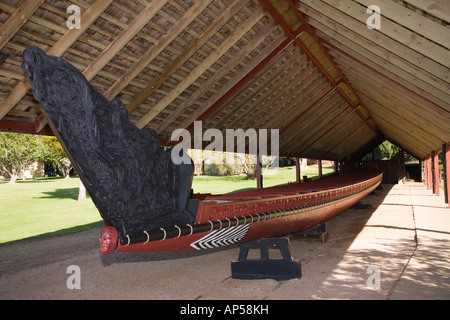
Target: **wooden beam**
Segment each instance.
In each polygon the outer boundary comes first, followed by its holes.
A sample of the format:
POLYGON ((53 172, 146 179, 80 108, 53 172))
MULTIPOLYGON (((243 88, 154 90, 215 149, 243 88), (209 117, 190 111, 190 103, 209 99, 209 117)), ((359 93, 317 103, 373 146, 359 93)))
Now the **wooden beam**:
POLYGON ((450 144, 447 143, 443 145, 443 149, 444 177, 444 195, 445 201, 448 205, 450 208, 450 194, 449 196, 450 190, 450 144))
POLYGON ((301 182, 301 165, 300 161, 301 161, 299 157, 297 156, 296 158, 295 156, 296 173, 296 182, 299 183, 301 182))
POLYGON ((447 0, 404 0, 404 2, 411 4, 419 9, 447 22, 447 24, 450 24, 450 2, 447 0))
MULTIPOLYGON (((418 52, 430 58, 448 68, 450 65, 448 58, 448 49, 412 31, 406 27, 394 21, 387 19, 383 19, 381 28, 377 31, 418 52)), ((331 6, 336 12, 340 11, 351 17, 356 18, 360 23, 360 28, 366 28, 366 21, 369 15, 366 12, 366 7, 352 1, 332 0, 323 0, 319 1, 313 0, 302 0, 302 2, 319 11, 327 5, 331 6)))
POLYGON ((155 1, 157 2, 151 1, 128 25, 125 29, 121 31, 117 37, 98 55, 94 61, 93 61, 84 69, 83 74, 87 80, 91 80, 131 39, 150 21, 167 2, 168 1, 155 1))
MULTIPOLYGON (((352 87, 336 64, 326 51, 322 45, 319 38, 315 34, 300 11, 296 7, 292 0, 289 0, 289 4, 292 10, 299 18, 302 22, 301 29, 305 30, 297 36, 292 29, 289 28, 283 17, 273 6, 268 0, 259 0, 264 9, 268 11, 277 23, 279 23, 287 34, 294 39, 294 41, 329 81, 333 86, 337 86, 337 90, 347 101, 351 107, 356 109, 361 103, 360 99, 356 94, 352 87), (342 85, 337 85, 342 83, 342 85)), ((373 119, 370 119, 370 113, 368 117, 366 117, 358 110, 356 110, 357 113, 368 127, 377 135, 381 135, 373 119)))
POLYGON ((443 68, 442 65, 387 36, 366 28, 361 28, 361 22, 346 15, 325 5, 320 8, 320 12, 305 5, 301 5, 302 11, 310 18, 308 22, 320 32, 316 33, 323 39, 330 43, 333 43, 343 50, 351 50, 366 58, 376 64, 378 68, 380 67, 391 71, 409 82, 442 99, 448 99, 448 79, 450 75, 448 68, 443 68))
POLYGON ((34 13, 40 6, 45 0, 25 0, 22 4, 8 19, 0 28, 0 49, 1 51, 6 44, 16 33, 34 13))
MULTIPOLYGON (((230 114, 240 111, 239 115, 232 121, 226 123, 227 127, 232 128, 255 128, 260 126, 254 122, 261 116, 270 117, 271 112, 276 108, 280 109, 283 102, 290 98, 295 93, 299 92, 293 88, 301 88, 299 83, 302 75, 306 68, 312 67, 306 63, 306 57, 295 54, 287 60, 284 53, 282 58, 277 59, 274 63, 284 59, 283 65, 289 66, 285 68, 279 68, 270 76, 266 78, 254 92, 250 93, 244 102, 245 107, 236 102, 236 110, 229 110, 230 114), (275 90, 262 90, 268 86, 272 86, 275 90), (247 101, 253 103, 247 106, 247 101)), ((214 123, 218 127, 228 119, 222 119, 214 123)), ((269 63, 266 69, 269 73, 271 67, 269 63)), ((261 79, 255 77, 250 83, 261 79)), ((265 124, 259 127, 270 127, 265 124)))
POLYGON ((428 169, 429 182, 428 189, 430 189, 432 192, 433 190, 433 169, 432 171, 433 164, 433 160, 431 154, 428 158, 428 164, 429 162, 428 169))
POLYGON ((230 6, 216 19, 213 22, 203 34, 196 40, 183 50, 183 51, 170 65, 162 71, 160 75, 151 80, 149 84, 127 104, 127 108, 129 113, 133 112, 138 107, 150 96, 174 73, 199 49, 216 33, 220 30, 220 28, 244 6, 246 2, 239 0, 235 0, 231 6, 230 6))
POLYGON ((175 89, 174 89, 162 99, 137 121, 136 126, 141 129, 143 128, 155 117, 163 110, 185 90, 201 75, 209 68, 224 54, 241 38, 258 22, 259 22, 264 15, 264 14, 261 10, 256 12, 250 17, 238 28, 221 44, 217 47, 215 51, 211 52, 209 56, 204 59, 202 63, 193 70, 179 83, 175 89))
MULTIPOLYGON (((386 84, 380 79, 370 73, 357 68, 347 75, 358 85, 355 85, 360 95, 364 100, 372 112, 373 116, 378 118, 394 120, 392 129, 401 130, 403 125, 406 129, 404 131, 404 137, 413 141, 412 145, 418 148, 421 144, 428 145, 426 154, 439 147, 445 142, 450 140, 450 133, 446 128, 448 127, 449 115, 420 102, 411 95, 406 95, 400 90, 391 91, 386 89, 386 84), (415 136, 411 136, 414 132, 415 136)), ((379 123, 385 120, 378 120, 379 123)), ((380 130, 382 128, 380 123, 380 130)))
POLYGON ((440 194, 440 181, 439 162, 439 153, 438 151, 434 151, 433 154, 434 174, 433 193, 435 193, 438 197, 440 194))
MULTIPOLYGON (((68 49, 72 46, 72 45, 110 5, 114 0, 98 0, 93 3, 85 12, 81 18, 81 29, 69 29, 47 53, 48 54, 56 56, 60 56, 68 49)), ((27 81, 21 81, 16 86, 0 104, 0 120, 18 103, 31 87, 27 81)))
POLYGON ((121 77, 105 92, 104 96, 109 100, 117 96, 120 92, 123 89, 143 70, 147 67, 149 63, 155 59, 180 33, 188 27, 191 22, 195 20, 200 13, 210 4, 212 0, 207 0, 205 1, 198 1, 190 8, 182 16, 175 25, 174 25, 151 46, 121 77))
POLYGON ((7 120, 0 120, 0 132, 6 132, 25 133, 29 134, 50 135, 54 135, 50 127, 47 125, 38 132, 36 130, 36 123, 34 122, 23 122, 7 120))
MULTIPOLYGON (((332 49, 340 54, 348 60, 350 65, 358 65, 363 68, 365 73, 375 74, 378 78, 382 78, 390 84, 388 85, 394 87, 399 91, 403 92, 417 100, 428 105, 432 105, 435 109, 441 110, 448 114, 450 111, 450 104, 447 102, 433 96, 429 93, 407 82, 387 69, 381 70, 373 63, 357 53, 346 49, 338 44, 334 43, 330 38, 331 42, 324 40, 327 47, 332 49)), ((329 53, 333 55, 333 52, 329 53)))
POLYGON ((170 114, 163 119, 156 129, 157 133, 162 133, 172 122, 176 120, 179 115, 183 113, 187 107, 194 105, 196 101, 212 87, 219 80, 225 76, 245 57, 264 41, 267 36, 273 31, 273 27, 269 25, 264 29, 256 34, 251 41, 250 41, 243 47, 225 64, 219 69, 199 88, 194 92, 184 101, 170 114))
POLYGON ((289 128, 296 122, 301 118, 308 112, 323 101, 328 97, 336 90, 337 90, 338 86, 334 86, 322 95, 316 100, 307 108, 301 113, 291 120, 288 125, 284 126, 280 132, 280 134, 287 130, 289 128))
MULTIPOLYGON (((377 0, 376 3, 381 9, 381 13, 383 17, 387 18, 425 38, 430 40, 446 48, 450 48, 450 38, 448 35, 448 28, 422 15, 422 12, 418 13, 411 10, 398 3, 391 0, 377 0)), ((366 7, 374 4, 372 0, 355 0, 366 7)), ((450 9, 449 5, 446 10, 450 9)))
POLYGON ((186 121, 182 123, 182 127, 186 127, 185 126, 188 122, 192 123, 185 128, 190 131, 194 130, 193 129, 193 124, 195 119, 198 121, 202 121, 209 117, 212 114, 234 95, 256 75, 267 66, 268 62, 269 63, 291 44, 293 40, 288 38, 283 41, 273 50, 267 55, 254 67, 247 73, 241 73, 246 74, 230 88, 223 94, 221 94, 219 99, 214 98, 215 102, 210 105, 208 103, 208 107, 200 109, 198 115, 196 113, 195 118, 191 117, 186 121))
MULTIPOLYGON (((280 55, 278 59, 272 61, 266 66, 265 70, 251 80, 231 99, 227 103, 226 113, 230 115, 237 114, 236 119, 230 122, 228 117, 223 117, 213 123, 216 128, 221 128, 225 126, 228 128, 244 128, 257 127, 251 125, 247 127, 249 121, 251 121, 260 114, 268 109, 268 105, 271 100, 272 95, 287 87, 282 85, 282 82, 293 80, 293 75, 300 70, 294 67, 299 56, 292 50, 280 55), (244 125, 245 118, 256 108, 260 109, 250 117, 244 125), (281 63, 288 68, 281 68, 276 65, 281 63), (276 88, 276 90, 263 90, 268 87, 276 88)), ((214 118, 216 113, 209 118, 214 118)), ((296 83, 289 82, 291 85, 296 83)))

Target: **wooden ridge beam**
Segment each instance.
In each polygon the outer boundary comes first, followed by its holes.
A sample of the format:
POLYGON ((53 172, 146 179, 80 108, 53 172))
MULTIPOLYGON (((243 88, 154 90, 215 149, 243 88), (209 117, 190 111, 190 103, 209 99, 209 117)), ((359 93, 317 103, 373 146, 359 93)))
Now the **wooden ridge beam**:
POLYGON ((361 101, 346 78, 344 76, 333 60, 328 54, 320 42, 320 41, 306 21, 302 14, 297 9, 291 0, 288 1, 291 8, 302 22, 301 27, 304 31, 297 35, 294 32, 278 11, 277 11, 269 0, 259 0, 259 1, 263 7, 283 29, 289 37, 293 38, 294 41, 328 80, 339 92, 352 108, 356 110, 357 113, 366 125, 377 135, 381 134, 377 126, 371 123, 375 121, 369 116, 367 119, 357 108, 361 105, 361 101), (320 48, 319 53, 325 57, 321 62, 311 51, 305 43, 306 42, 312 40, 313 44, 309 44, 310 47, 320 48), (325 63, 328 68, 325 70, 325 63))

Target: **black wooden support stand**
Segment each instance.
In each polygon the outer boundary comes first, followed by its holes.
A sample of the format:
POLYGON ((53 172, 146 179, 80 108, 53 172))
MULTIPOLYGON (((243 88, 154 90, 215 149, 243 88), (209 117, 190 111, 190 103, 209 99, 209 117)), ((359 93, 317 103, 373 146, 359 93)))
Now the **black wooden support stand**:
POLYGON ((301 269, 300 262, 293 261, 289 249, 289 240, 286 238, 270 238, 266 239, 261 239, 245 243, 240 245, 240 251, 238 261, 231 263, 232 274, 232 278, 237 279, 264 279, 287 280, 295 278, 301 278, 301 269), (269 248, 278 248, 282 255, 283 259, 269 259, 269 248), (260 249, 260 259, 247 259, 249 249, 260 249))
POLYGON ((296 239, 300 238, 309 239, 318 239, 323 243, 327 241, 328 237, 327 229, 326 227, 326 223, 322 223, 314 227, 307 230, 302 231, 291 234, 291 237, 296 239))

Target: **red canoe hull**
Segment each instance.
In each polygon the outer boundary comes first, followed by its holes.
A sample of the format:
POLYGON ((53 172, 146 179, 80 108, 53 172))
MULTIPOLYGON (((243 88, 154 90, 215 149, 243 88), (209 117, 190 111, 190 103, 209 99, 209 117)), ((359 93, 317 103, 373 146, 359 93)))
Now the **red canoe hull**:
POLYGON ((130 238, 119 241, 114 245, 117 252, 160 252, 200 250, 219 247, 264 238, 282 236, 287 234, 309 229, 332 218, 353 205, 369 194, 381 183, 382 175, 380 170, 371 169, 361 173, 331 178, 326 182, 308 183, 268 188, 261 192, 253 191, 243 194, 241 200, 231 199, 236 197, 224 195, 201 201, 196 223, 192 226, 175 226, 171 229, 161 229, 158 234, 146 234, 139 243, 131 243, 130 238), (264 194, 282 193, 279 196, 265 198, 264 194), (314 192, 303 192, 309 191, 308 187, 319 189, 314 192), (257 197, 251 199, 256 193, 257 197))

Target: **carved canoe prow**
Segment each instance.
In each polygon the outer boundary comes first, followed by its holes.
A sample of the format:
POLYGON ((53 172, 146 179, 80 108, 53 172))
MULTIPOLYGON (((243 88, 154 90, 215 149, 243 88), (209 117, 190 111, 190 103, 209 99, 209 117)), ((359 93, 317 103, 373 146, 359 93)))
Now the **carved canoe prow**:
POLYGON ((190 199, 192 179, 194 167, 192 163, 175 165, 171 159, 171 151, 160 146, 157 133, 150 129, 139 130, 130 120, 126 108, 117 97, 110 102, 91 85, 80 71, 64 60, 47 54, 38 47, 29 47, 24 51, 22 68, 32 87, 33 94, 40 103, 51 127, 73 164, 92 198, 107 226, 113 226, 118 232, 120 237, 145 230, 159 230, 160 226, 194 223, 198 206, 198 200, 190 199))

